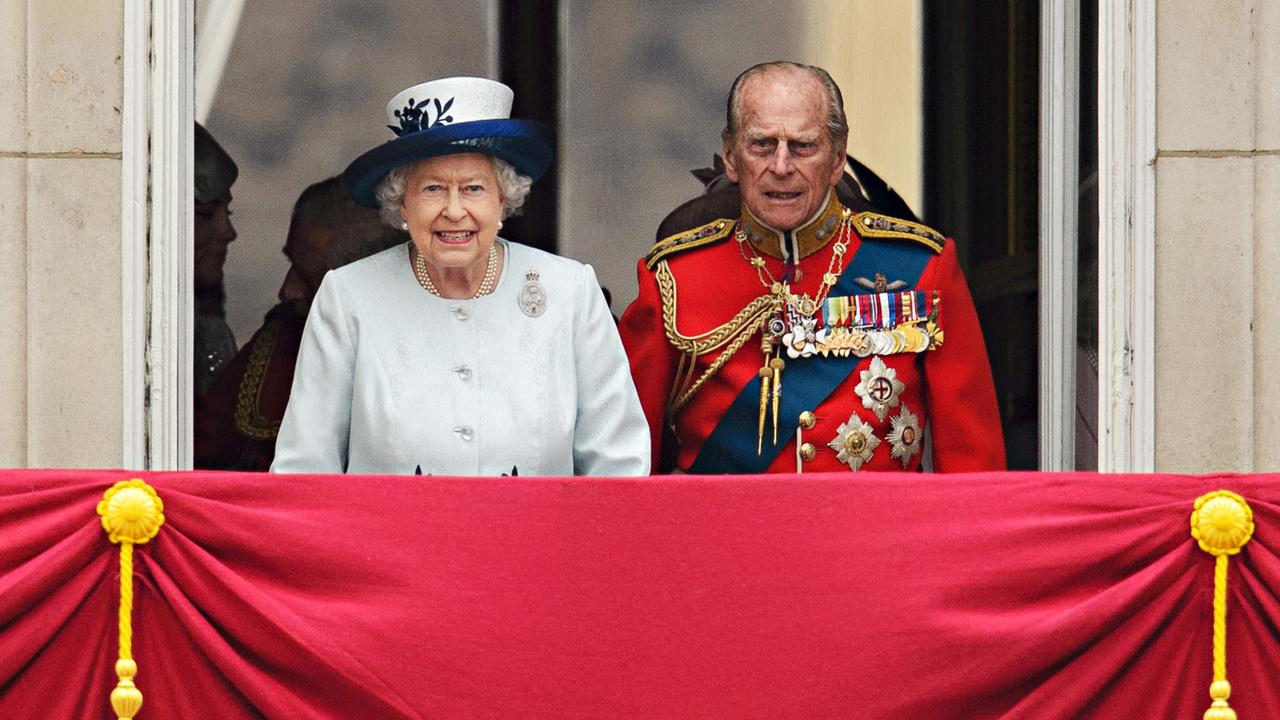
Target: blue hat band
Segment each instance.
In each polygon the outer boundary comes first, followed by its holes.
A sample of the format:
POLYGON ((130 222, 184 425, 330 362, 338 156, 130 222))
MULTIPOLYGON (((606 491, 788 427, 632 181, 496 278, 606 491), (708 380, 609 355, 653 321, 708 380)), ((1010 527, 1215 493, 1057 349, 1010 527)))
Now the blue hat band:
POLYGON ((502 159, 509 163, 521 174, 536 180, 548 169, 554 158, 554 132, 543 123, 513 119, 494 119, 435 126, 429 129, 400 136, 372 149, 355 159, 342 174, 342 183, 356 202, 368 207, 379 207, 375 192, 377 186, 392 168, 419 160, 451 154, 478 152, 502 159))

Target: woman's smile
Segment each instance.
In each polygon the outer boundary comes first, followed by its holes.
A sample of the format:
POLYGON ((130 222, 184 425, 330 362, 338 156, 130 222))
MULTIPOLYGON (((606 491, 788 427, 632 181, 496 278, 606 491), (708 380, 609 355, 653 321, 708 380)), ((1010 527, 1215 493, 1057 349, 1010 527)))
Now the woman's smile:
POLYGON ((461 245, 469 243, 476 239, 478 233, 474 230, 450 231, 442 231, 438 230, 434 232, 435 237, 441 242, 452 245, 461 245))

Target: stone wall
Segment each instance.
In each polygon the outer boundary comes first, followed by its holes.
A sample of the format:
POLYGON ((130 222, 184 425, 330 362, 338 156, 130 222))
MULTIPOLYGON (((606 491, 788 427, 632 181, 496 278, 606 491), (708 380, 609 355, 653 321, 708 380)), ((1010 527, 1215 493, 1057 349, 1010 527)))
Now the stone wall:
POLYGON ((1159 0, 1157 31, 1156 427, 1156 470, 1161 472, 1274 471, 1280 468, 1280 42, 1280 4, 1267 0, 1225 0, 1208 4, 1185 0, 1159 0))
POLYGON ((0 462, 0 466, 71 467, 119 467, 122 461, 121 180, 122 0, 96 2, 0 0, 0 269, 0 462))

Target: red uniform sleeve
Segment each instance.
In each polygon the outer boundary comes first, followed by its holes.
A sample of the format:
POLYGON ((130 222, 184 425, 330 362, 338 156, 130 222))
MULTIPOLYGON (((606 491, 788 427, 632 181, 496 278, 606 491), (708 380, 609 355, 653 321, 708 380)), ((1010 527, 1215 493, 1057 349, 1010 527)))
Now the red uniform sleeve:
POLYGON ((638 264, 639 295, 626 310, 619 321, 619 331, 627 356, 633 378, 650 431, 652 443, 652 473, 667 473, 674 467, 675 451, 674 442, 668 437, 664 416, 669 393, 673 385, 677 359, 675 350, 667 340, 663 326, 663 310, 655 275, 645 267, 642 259, 638 264))
POLYGON ((958 265, 953 241, 948 240, 944 249, 922 276, 918 287, 938 290, 941 298, 938 321, 944 335, 943 347, 925 354, 925 378, 933 448, 934 468, 936 472, 1004 471, 1006 464, 1003 437, 991 370, 976 311, 965 279, 958 265))

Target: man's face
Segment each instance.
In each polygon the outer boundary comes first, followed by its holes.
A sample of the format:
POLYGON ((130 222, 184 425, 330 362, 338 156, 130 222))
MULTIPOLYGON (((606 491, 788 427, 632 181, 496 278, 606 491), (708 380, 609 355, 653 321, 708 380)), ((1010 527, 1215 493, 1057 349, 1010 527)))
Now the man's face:
POLYGON ((305 313, 315 296, 328 269, 329 239, 324 232, 299 219, 295 215, 283 251, 290 262, 290 267, 278 294, 280 302, 294 302, 301 314, 305 313))
POLYGON ((231 212, 229 206, 232 195, 228 192, 222 196, 208 203, 196 202, 195 207, 193 267, 194 265, 194 283, 197 290, 213 288, 219 286, 223 281, 223 268, 227 255, 229 244, 236 239, 237 234, 230 220, 231 212))
POLYGON ((835 146, 827 133, 825 92, 817 79, 803 72, 774 71, 749 78, 739 90, 740 106, 739 126, 735 135, 723 142, 727 177, 739 184, 744 204, 758 220, 777 230, 793 230, 815 215, 822 206, 830 189, 838 182, 843 172, 845 143, 835 146))

